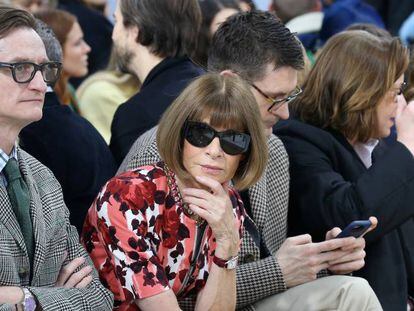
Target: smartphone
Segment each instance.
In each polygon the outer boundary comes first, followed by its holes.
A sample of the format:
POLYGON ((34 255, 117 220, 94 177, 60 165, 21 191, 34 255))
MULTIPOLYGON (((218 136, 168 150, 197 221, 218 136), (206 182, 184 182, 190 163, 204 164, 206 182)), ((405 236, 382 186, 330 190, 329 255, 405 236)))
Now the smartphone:
POLYGON ((356 238, 360 237, 362 235, 370 228, 371 224, 370 220, 358 220, 351 222, 343 231, 336 236, 336 238, 343 238, 347 237, 352 236, 356 238))

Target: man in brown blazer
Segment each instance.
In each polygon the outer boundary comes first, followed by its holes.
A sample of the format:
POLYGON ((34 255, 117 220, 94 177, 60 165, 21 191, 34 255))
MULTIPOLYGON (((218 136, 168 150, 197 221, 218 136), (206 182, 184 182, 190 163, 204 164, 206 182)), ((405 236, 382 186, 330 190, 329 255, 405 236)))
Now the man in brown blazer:
POLYGON ((64 203, 61 188, 50 170, 17 146, 18 135, 25 126, 41 118, 44 97, 48 84, 53 84, 59 75, 60 64, 49 61, 42 40, 35 31, 35 19, 25 11, 0 6, 0 310, 112 310, 112 295, 100 283, 89 257, 79 243, 77 231, 69 222, 69 213, 64 203))
MULTIPOLYGON (((325 275, 328 268, 332 274, 345 274, 361 268, 364 263, 364 250, 365 244, 363 239, 331 239, 341 231, 337 227, 327 233, 327 240, 320 243, 313 243, 309 235, 304 235, 286 238, 289 182, 289 160, 283 144, 272 132, 272 128, 278 120, 289 118, 288 102, 300 93, 297 84, 297 72, 303 68, 303 56, 300 44, 291 32, 273 14, 257 11, 235 14, 222 24, 213 38, 208 61, 208 70, 225 74, 237 74, 248 81, 258 104, 265 130, 268 136, 269 159, 265 174, 257 184, 241 194, 247 213, 236 275, 237 297, 237 309, 249 310, 381 310, 378 300, 367 282, 363 279, 344 276, 330 276, 315 280, 319 276, 325 275)), ((134 144, 117 173, 159 161, 156 142, 156 129, 154 128, 142 135, 134 144)), ((181 305, 182 309, 191 310, 195 302, 189 299, 181 305)))

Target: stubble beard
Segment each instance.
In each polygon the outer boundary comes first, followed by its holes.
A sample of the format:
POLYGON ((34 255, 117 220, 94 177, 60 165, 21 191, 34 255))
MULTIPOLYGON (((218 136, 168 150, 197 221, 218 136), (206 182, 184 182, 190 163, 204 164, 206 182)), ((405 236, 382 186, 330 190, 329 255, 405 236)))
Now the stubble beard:
POLYGON ((135 75, 135 73, 130 69, 130 65, 132 61, 133 55, 133 53, 123 48, 121 48, 115 45, 115 50, 117 57, 116 64, 119 71, 130 74, 135 75))

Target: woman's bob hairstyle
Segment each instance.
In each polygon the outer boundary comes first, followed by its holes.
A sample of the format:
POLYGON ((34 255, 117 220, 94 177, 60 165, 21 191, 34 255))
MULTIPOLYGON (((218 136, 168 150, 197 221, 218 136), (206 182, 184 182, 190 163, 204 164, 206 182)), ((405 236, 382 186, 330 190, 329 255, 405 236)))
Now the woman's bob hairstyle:
POLYGON ((192 178, 185 169, 183 163, 183 149, 184 139, 182 134, 185 121, 204 121, 208 118, 210 126, 241 131, 250 134, 251 138, 249 150, 243 155, 238 168, 232 180, 235 188, 240 190, 249 188, 259 180, 266 166, 268 154, 267 143, 259 111, 254 97, 250 90, 249 86, 238 77, 218 74, 206 74, 192 82, 171 105, 164 114, 159 124, 157 135, 157 145, 161 157, 170 169, 182 180, 188 180, 192 178))
POLYGON ((377 107, 389 92, 399 77, 403 75, 408 66, 408 51, 397 38, 379 37, 362 30, 353 30, 340 33, 332 37, 323 48, 303 87, 304 91, 300 98, 294 101, 291 106, 293 114, 303 121, 321 128, 329 128, 341 132, 348 140, 363 143, 376 136, 378 127, 377 113, 377 107))

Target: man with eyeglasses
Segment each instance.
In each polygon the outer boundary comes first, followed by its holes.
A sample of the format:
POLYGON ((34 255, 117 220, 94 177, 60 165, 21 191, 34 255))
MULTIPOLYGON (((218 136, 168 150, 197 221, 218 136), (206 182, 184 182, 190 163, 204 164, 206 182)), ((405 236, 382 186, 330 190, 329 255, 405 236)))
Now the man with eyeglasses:
POLYGON ((61 63, 49 61, 42 41, 35 31, 35 20, 28 12, 8 7, 0 7, 0 175, 0 310, 112 310, 112 296, 100 283, 89 257, 79 243, 76 229, 70 225, 68 211, 64 203, 60 186, 50 171, 43 165, 18 147, 17 143, 19 132, 27 125, 40 119, 47 85, 55 83, 59 76, 61 63))
MULTIPOLYGON (((265 130, 268 137, 269 159, 265 174, 257 184, 241 194, 248 215, 244 223, 244 230, 236 275, 237 297, 237 309, 249 310, 381 310, 378 300, 368 283, 363 279, 344 276, 327 276, 327 269, 333 274, 345 274, 361 268, 364 263, 364 251, 365 243, 363 238, 333 239, 341 230, 337 227, 327 232, 327 241, 313 244, 310 235, 304 235, 286 238, 289 179, 289 164, 287 154, 281 141, 272 134, 272 128, 281 119, 287 119, 289 115, 288 103, 294 98, 300 95, 301 90, 297 85, 297 72, 303 68, 303 56, 300 44, 291 32, 271 13, 254 11, 235 14, 222 23, 213 38, 209 53, 208 70, 230 75, 239 75, 249 83, 258 105, 265 130)), ((134 144, 118 172, 155 162, 159 159, 155 141, 156 129, 152 129, 140 137, 134 144)), ((189 299, 180 307, 190 311, 195 303, 189 299)), ((376 218, 371 219, 376 224, 376 218)))
MULTIPOLYGON (((68 106, 62 104, 53 89, 54 85, 50 84, 45 96, 42 119, 25 127, 19 134, 19 144, 22 149, 30 154, 51 170, 61 186, 65 203, 70 212, 70 221, 77 229, 79 234, 81 232, 86 214, 95 197, 107 180, 113 176, 117 168, 116 164, 107 144, 94 126, 81 116, 76 113, 68 106)), ((52 30, 38 19, 36 25, 36 31, 45 45, 47 55, 50 61, 62 62, 62 49, 52 30)))

